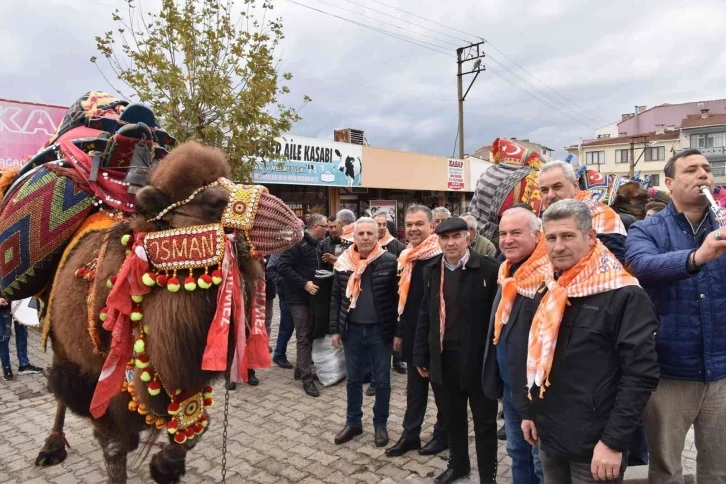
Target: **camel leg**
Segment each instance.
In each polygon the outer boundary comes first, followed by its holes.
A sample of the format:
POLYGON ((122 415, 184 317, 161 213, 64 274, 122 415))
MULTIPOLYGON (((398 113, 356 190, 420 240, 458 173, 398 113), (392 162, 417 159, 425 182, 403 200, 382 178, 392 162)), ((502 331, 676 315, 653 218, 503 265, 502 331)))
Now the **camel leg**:
POLYGON ((35 461, 35 465, 42 466, 49 466, 56 465, 64 461, 67 457, 66 446, 68 445, 63 432, 66 409, 66 405, 58 400, 55 418, 53 427, 35 461))
POLYGON ((102 448, 107 471, 108 479, 108 484, 125 484, 127 481, 127 456, 129 451, 128 446, 128 439, 108 436, 96 431, 94 433, 102 448))
POLYGON ((161 484, 170 484, 179 483, 186 471, 185 466, 185 460, 187 453, 196 446, 201 436, 197 436, 183 444, 178 444, 171 439, 161 450, 153 456, 150 465, 151 476, 154 482, 161 484))

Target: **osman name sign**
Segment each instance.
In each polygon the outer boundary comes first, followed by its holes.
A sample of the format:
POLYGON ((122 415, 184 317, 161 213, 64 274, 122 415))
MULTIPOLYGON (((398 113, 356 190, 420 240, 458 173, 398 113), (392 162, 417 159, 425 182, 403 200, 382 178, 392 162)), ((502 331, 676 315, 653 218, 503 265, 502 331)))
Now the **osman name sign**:
POLYGON ((292 136, 286 136, 278 139, 275 151, 281 159, 264 162, 257 161, 253 174, 253 182, 261 184, 297 184, 350 187, 360 187, 362 183, 363 162, 362 157, 362 146, 353 144, 334 142, 316 139, 292 136))
POLYGON ((66 112, 66 107, 39 104, 0 99, 0 169, 19 168, 25 164, 25 158, 36 154, 56 131, 66 112))

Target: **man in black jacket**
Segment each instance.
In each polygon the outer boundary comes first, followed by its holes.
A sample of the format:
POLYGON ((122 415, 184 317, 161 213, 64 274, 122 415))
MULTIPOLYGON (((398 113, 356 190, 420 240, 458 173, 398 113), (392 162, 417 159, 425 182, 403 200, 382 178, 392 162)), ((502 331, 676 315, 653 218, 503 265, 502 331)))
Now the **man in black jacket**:
POLYGON ((412 205, 407 209, 405 218, 406 236, 410 244, 408 249, 402 253, 399 259, 400 274, 398 311, 400 315, 393 349, 400 348, 403 358, 409 366, 406 390, 407 405, 403 421, 403 430, 400 440, 393 446, 385 450, 388 457, 398 457, 411 450, 419 449, 420 455, 435 455, 448 448, 448 438, 445 427, 442 398, 437 386, 433 386, 435 403, 437 407, 437 416, 433 431, 433 439, 421 449, 420 431, 425 417, 428 400, 429 386, 429 379, 422 377, 412 364, 413 349, 419 312, 424 294, 424 285, 423 274, 425 265, 442 252, 437 238, 433 231, 433 215, 428 207, 421 205, 412 205))
POLYGON ((527 385, 532 391, 531 400, 524 399, 522 430, 525 438, 532 446, 540 439, 540 457, 546 483, 570 482, 580 484, 602 481, 621 483, 627 462, 627 452, 649 397, 657 387, 659 374, 655 345, 658 322, 651 303, 638 281, 626 272, 610 251, 598 240, 588 204, 574 200, 562 200, 550 206, 544 214, 543 225, 548 255, 555 272, 545 275, 544 284, 534 297, 535 312, 530 333, 526 371, 527 385))
POLYGON ((506 434, 507 452, 512 461, 511 470, 514 484, 542 484, 543 480, 538 448, 527 443, 522 433, 520 409, 523 403, 526 372, 527 347, 533 312, 533 297, 543 282, 545 271, 551 271, 551 266, 543 245, 538 247, 541 237, 540 221, 531 210, 519 207, 506 210, 501 217, 499 227, 499 246, 505 260, 499 269, 499 288, 491 316, 487 350, 496 353, 501 382, 483 381, 485 394, 491 398, 497 398, 501 390, 502 396, 506 434))
POLYGON ((373 219, 364 217, 356 221, 354 229, 354 244, 343 253, 336 262, 330 313, 330 327, 333 345, 337 348, 344 347, 347 373, 347 407, 346 426, 335 437, 335 444, 342 444, 362 433, 362 403, 363 397, 362 382, 365 371, 372 363, 376 384, 373 422, 375 430, 375 445, 379 448, 388 444, 387 424, 390 401, 390 363, 397 316, 397 258, 378 245, 377 226, 373 219))
POLYGON ((450 441, 450 458, 447 470, 435 479, 435 484, 447 484, 469 475, 468 432, 467 403, 471 409, 474 421, 475 441, 480 480, 483 484, 495 482, 497 465, 497 401, 486 397, 482 388, 483 371, 496 371, 496 360, 492 354, 491 363, 484 366, 485 340, 488 332, 489 318, 497 289, 498 263, 490 257, 480 255, 469 250, 469 234, 466 222, 459 217, 442 221, 435 229, 444 255, 436 257, 425 266, 423 276, 425 291, 419 315, 412 360, 420 375, 441 387, 450 441))
POLYGON ((378 213, 373 217, 377 224, 378 228, 378 233, 379 243, 383 249, 391 253, 395 256, 398 257, 405 248, 405 245, 391 234, 388 228, 388 220, 386 214, 382 213, 378 213))
POLYGON ((331 215, 328 220, 328 230, 329 236, 324 239, 320 244, 320 248, 322 261, 322 266, 321 268, 332 272, 334 263, 340 255, 350 244, 349 242, 345 241, 340 238, 341 228, 337 220, 337 215, 331 215))
POLYGON ((319 392, 313 381, 312 364, 312 336, 313 326, 310 314, 310 296, 317 294, 318 288, 314 283, 315 273, 320 267, 320 257, 318 245, 323 238, 327 229, 327 218, 320 214, 312 214, 308 221, 308 228, 302 240, 293 247, 282 253, 278 265, 278 272, 284 283, 285 299, 293 317, 297 342, 297 367, 299 371, 305 393, 310 396, 315 397, 319 396, 319 392))

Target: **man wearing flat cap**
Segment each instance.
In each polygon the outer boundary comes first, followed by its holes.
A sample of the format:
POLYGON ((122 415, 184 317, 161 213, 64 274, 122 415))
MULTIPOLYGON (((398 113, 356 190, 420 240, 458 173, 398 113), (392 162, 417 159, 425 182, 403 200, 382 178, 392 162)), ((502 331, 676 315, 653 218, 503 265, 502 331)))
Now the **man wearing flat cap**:
POLYGON ((485 346, 491 310, 497 290, 498 264, 494 259, 469 250, 469 235, 467 223, 458 217, 442 221, 435 229, 443 254, 432 258, 423 269, 424 297, 419 315, 413 352, 413 362, 421 376, 430 379, 432 385, 438 385, 443 398, 450 440, 450 456, 447 470, 435 479, 435 484, 447 484, 469 475, 471 469, 468 450, 468 429, 467 404, 471 408, 474 424, 476 452, 481 483, 496 483, 497 455, 497 440, 496 431, 497 401, 494 395, 485 396, 482 387, 483 372, 496 372, 495 352, 490 352, 484 365, 485 346))

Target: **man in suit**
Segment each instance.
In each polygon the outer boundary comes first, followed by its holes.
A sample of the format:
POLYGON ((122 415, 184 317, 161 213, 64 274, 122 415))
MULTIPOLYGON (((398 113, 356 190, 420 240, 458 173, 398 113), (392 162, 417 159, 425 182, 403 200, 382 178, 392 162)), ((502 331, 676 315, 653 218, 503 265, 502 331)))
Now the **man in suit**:
POLYGON ((469 475, 471 469, 468 451, 468 429, 467 404, 471 409, 474 422, 475 440, 480 482, 495 482, 497 465, 497 437, 496 432, 497 400, 485 397, 482 387, 483 371, 496 371, 496 361, 493 354, 489 363, 484 368, 484 357, 489 318, 497 289, 498 263, 490 257, 481 256, 469 249, 469 234, 466 222, 459 217, 442 221, 436 228, 443 254, 432 259, 425 267, 423 275, 425 290, 419 316, 413 353, 413 362, 422 377, 429 379, 441 388, 450 440, 450 457, 447 470, 435 479, 435 484, 447 484, 469 475))

